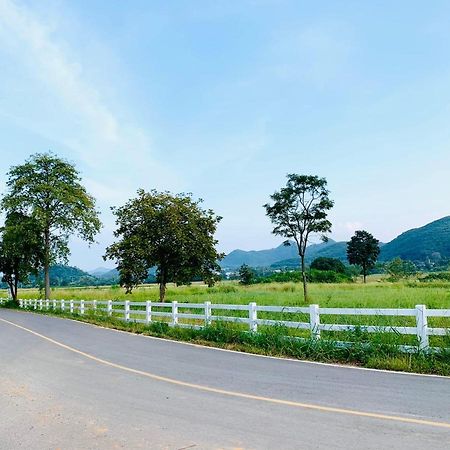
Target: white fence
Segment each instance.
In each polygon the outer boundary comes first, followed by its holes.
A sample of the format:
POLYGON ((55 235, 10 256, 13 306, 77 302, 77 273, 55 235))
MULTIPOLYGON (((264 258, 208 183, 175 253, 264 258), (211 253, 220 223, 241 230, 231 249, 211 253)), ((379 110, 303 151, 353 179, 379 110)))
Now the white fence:
MULTIPOLYGON (((210 324, 214 321, 223 321, 247 324, 250 331, 256 332, 259 326, 274 326, 278 325, 301 330, 309 330, 310 336, 315 339, 320 339, 321 331, 332 332, 353 331, 357 329, 370 333, 395 333, 403 335, 415 335, 417 339, 417 345, 422 349, 429 349, 429 336, 450 336, 450 327, 433 327, 428 325, 428 318, 450 318, 450 309, 427 309, 425 305, 418 305, 414 308, 408 309, 346 308, 321 308, 315 304, 304 307, 258 305, 252 302, 247 305, 231 304, 214 304, 210 302, 198 303, 181 303, 174 301, 170 303, 152 302, 111 301, 61 300, 20 300, 20 307, 37 310, 57 310, 84 315, 88 310, 95 311, 100 311, 125 321, 149 324, 153 321, 165 321, 171 326, 198 328, 210 324), (321 316, 376 316, 409 317, 413 326, 379 325, 362 325, 330 323, 321 323, 321 316), (280 320, 295 314, 302 314, 303 321, 280 320), (270 317, 275 317, 280 314, 284 315, 278 320, 273 318, 261 318, 259 312, 266 316, 270 312, 270 317), (226 315, 229 310, 237 313, 237 315, 226 315)), ((406 350, 418 347, 406 346, 401 346, 406 350)))

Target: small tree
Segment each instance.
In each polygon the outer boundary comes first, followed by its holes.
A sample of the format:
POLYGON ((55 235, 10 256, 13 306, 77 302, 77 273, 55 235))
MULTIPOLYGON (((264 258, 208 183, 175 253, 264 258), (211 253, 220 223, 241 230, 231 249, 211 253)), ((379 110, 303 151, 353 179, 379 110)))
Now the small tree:
POLYGON ((310 266, 311 269, 319 270, 324 271, 333 271, 339 273, 346 273, 346 267, 339 259, 326 257, 319 257, 314 259, 310 266))
POLYGON ((322 240, 326 240, 325 234, 331 230, 331 223, 327 218, 328 211, 332 208, 334 203, 329 197, 326 179, 313 176, 288 174, 286 186, 270 196, 274 204, 265 204, 266 213, 274 225, 273 233, 288 238, 284 245, 291 245, 289 239, 293 239, 296 243, 301 262, 301 270, 305 302, 307 300, 307 277, 305 265, 305 254, 307 245, 312 234, 322 234, 322 240))
POLYGON ((137 198, 129 200, 123 207, 113 209, 116 219, 117 228, 114 234, 119 240, 107 248, 104 258, 115 260, 120 274, 120 283, 129 294, 134 287, 145 280, 149 269, 156 266, 157 270, 156 274, 160 289, 160 301, 164 301, 167 283, 188 284, 196 277, 200 277, 211 286, 220 270, 217 260, 224 256, 215 250, 217 242, 214 237, 217 225, 221 219, 211 210, 205 210, 200 207, 201 200, 194 201, 189 194, 173 195, 167 192, 158 192, 154 190, 148 193, 139 189, 137 198))
POLYGON ((246 264, 244 264, 240 266, 239 271, 239 276, 240 284, 245 285, 249 285, 253 283, 255 278, 255 272, 246 264))
POLYGON ((403 260, 399 257, 398 257, 387 263, 386 262, 385 269, 389 276, 390 280, 395 281, 413 276, 417 274, 417 268, 413 262, 407 260, 403 260))
POLYGON ((356 231, 355 234, 347 244, 347 257, 350 264, 354 265, 358 265, 362 268, 364 282, 365 284, 368 271, 375 266, 378 256, 380 252, 379 241, 366 231, 356 231))
POLYGON ((101 228, 101 223, 98 217, 98 213, 95 209, 95 201, 81 184, 79 174, 72 164, 50 153, 33 155, 23 164, 11 168, 8 174, 7 186, 8 190, 1 203, 1 208, 8 213, 19 212, 36 220, 39 226, 44 249, 44 265, 45 293, 46 299, 50 298, 50 282, 49 271, 50 265, 58 260, 66 261, 69 254, 68 242, 69 236, 75 234, 90 243, 94 243, 94 238, 101 228))
POLYGON ((44 250, 42 244, 38 222, 34 219, 26 216, 20 213, 12 213, 5 219, 5 224, 0 230, 0 271, 2 274, 2 281, 7 284, 13 301, 17 301, 18 284, 27 282, 29 275, 33 275, 37 276, 39 269, 42 265, 44 257, 44 250))

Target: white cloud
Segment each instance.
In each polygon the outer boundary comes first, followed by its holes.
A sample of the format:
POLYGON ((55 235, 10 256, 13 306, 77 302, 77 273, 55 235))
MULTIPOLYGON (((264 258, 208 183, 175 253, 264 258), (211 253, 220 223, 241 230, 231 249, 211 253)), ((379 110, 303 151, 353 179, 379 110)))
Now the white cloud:
POLYGON ((127 122, 124 111, 114 111, 108 104, 107 98, 102 95, 102 87, 87 78, 80 58, 77 58, 76 52, 60 39, 56 38, 54 23, 47 23, 38 17, 31 9, 11 0, 0 0, 0 49, 8 51, 11 58, 26 73, 26 78, 36 85, 32 88, 26 87, 28 97, 31 91, 34 98, 19 99, 26 107, 15 109, 15 121, 37 133, 57 142, 73 153, 73 159, 80 160, 92 169, 99 169, 96 175, 104 187, 96 191, 101 195, 106 194, 104 200, 109 201, 111 190, 120 185, 122 192, 131 193, 152 173, 153 186, 157 187, 163 180, 169 184, 177 184, 176 180, 169 170, 156 160, 148 133, 133 123, 127 122), (42 103, 41 114, 35 105, 28 103, 42 103), (131 178, 130 171, 135 175, 131 178), (121 177, 124 172, 127 176, 121 177))

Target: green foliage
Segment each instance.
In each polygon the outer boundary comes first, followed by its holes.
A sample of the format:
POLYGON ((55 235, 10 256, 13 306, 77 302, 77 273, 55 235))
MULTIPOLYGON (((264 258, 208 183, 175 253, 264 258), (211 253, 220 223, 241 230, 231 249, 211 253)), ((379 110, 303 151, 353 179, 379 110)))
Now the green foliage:
POLYGON ((331 270, 323 270, 311 269, 307 274, 309 282, 316 283, 340 283, 351 282, 352 278, 348 275, 346 273, 338 272, 331 270))
POLYGON ((44 260, 44 250, 40 236, 39 222, 32 217, 29 217, 19 212, 11 212, 6 217, 5 224, 0 230, 0 271, 2 274, 2 281, 8 285, 12 299, 17 301, 17 292, 19 283, 26 283, 31 274, 37 275, 39 269, 42 265, 44 260))
POLYGON ((414 263, 410 261, 405 261, 400 258, 396 258, 391 261, 385 264, 385 270, 389 275, 390 281, 399 281, 397 280, 408 278, 417 274, 417 269, 414 263))
POLYGON ((423 277, 422 277, 418 279, 422 282, 430 282, 441 281, 450 282, 450 273, 448 272, 439 272, 435 273, 430 273, 423 277))
POLYGON ((287 238, 286 244, 291 245, 289 239, 294 239, 301 261, 301 268, 305 302, 307 299, 307 283, 305 267, 305 254, 310 235, 318 233, 324 235, 331 230, 331 223, 327 218, 328 211, 332 208, 334 203, 329 197, 326 179, 315 176, 288 174, 286 186, 277 191, 270 197, 273 203, 264 205, 267 215, 274 225, 273 233, 287 238))
POLYGON ((378 256, 380 252, 379 241, 366 231, 356 231, 355 234, 347 244, 347 255, 349 263, 353 265, 357 265, 361 266, 364 278, 364 282, 366 282, 366 278, 368 271, 375 266, 378 256))
POLYGON ((7 186, 8 192, 2 199, 1 208, 9 214, 15 212, 31 217, 38 223, 45 252, 44 261, 46 296, 50 297, 49 266, 59 260, 66 261, 69 254, 68 239, 74 234, 90 243, 94 242, 94 238, 101 226, 95 206, 95 202, 82 185, 79 174, 72 164, 50 153, 32 155, 25 163, 11 168, 8 174, 7 186))
POLYGON ((245 285, 249 285, 255 282, 255 274, 254 270, 245 264, 243 264, 239 269, 239 280, 240 284, 245 285))
POLYGON ((322 257, 318 257, 311 263, 310 268, 321 271, 332 271, 343 274, 346 272, 346 268, 344 264, 339 260, 334 258, 322 257))
POLYGON ((114 234, 119 240, 106 249, 105 259, 115 259, 120 275, 120 284, 125 287, 128 293, 147 278, 148 269, 157 266, 156 276, 160 287, 160 300, 164 301, 167 282, 174 282, 178 285, 188 284, 196 277, 200 277, 211 286, 220 270, 217 261, 224 256, 215 250, 217 242, 214 237, 217 225, 221 219, 211 210, 204 210, 199 206, 201 201, 194 201, 190 195, 184 194, 173 195, 167 192, 158 192, 154 190, 148 193, 139 189, 137 198, 129 200, 123 207, 113 209, 116 219, 117 228, 114 234))

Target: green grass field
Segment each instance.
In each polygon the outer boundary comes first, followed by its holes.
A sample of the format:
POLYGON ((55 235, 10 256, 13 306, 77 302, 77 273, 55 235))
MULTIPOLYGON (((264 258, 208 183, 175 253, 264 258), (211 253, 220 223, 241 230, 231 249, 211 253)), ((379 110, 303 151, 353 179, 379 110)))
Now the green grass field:
MULTIPOLYGON (((309 284, 310 297, 308 303, 315 303, 323 307, 358 307, 381 308, 408 308, 413 307, 417 304, 424 304, 429 308, 450 308, 450 283, 431 283, 407 282, 389 283, 372 278, 366 285, 361 283, 335 284, 309 284)), ((305 305, 302 295, 302 286, 297 283, 277 283, 252 285, 247 287, 241 286, 236 282, 221 282, 211 289, 202 284, 194 284, 190 286, 169 286, 167 292, 167 301, 190 302, 202 302, 209 301, 213 303, 246 304, 253 302, 263 305, 293 305, 300 306, 305 305)), ((147 285, 135 289, 131 295, 126 295, 123 289, 117 287, 53 288, 52 295, 54 299, 95 300, 126 300, 135 301, 158 300, 158 289, 156 285, 147 285)), ((42 294, 36 289, 22 289, 19 293, 20 298, 41 298, 42 294)), ((6 296, 6 290, 1 295, 6 296)))

